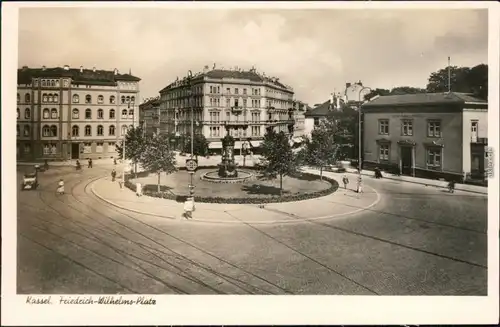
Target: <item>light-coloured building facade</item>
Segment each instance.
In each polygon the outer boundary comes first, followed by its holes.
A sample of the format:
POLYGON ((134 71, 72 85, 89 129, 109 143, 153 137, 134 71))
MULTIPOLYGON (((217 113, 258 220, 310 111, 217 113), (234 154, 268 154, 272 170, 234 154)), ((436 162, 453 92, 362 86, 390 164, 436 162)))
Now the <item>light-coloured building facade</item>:
POLYGON ((308 105, 305 103, 301 101, 296 100, 295 102, 294 100, 294 112, 293 116, 294 120, 294 133, 293 131, 294 140, 297 142, 301 140, 301 137, 305 135, 305 113, 308 109, 308 105))
POLYGON ((232 126, 230 133, 236 140, 235 148, 241 148, 244 142, 249 141, 253 147, 258 148, 268 127, 292 135, 294 122, 293 113, 293 89, 281 83, 278 78, 267 77, 253 69, 246 71, 239 69, 230 70, 218 69, 209 70, 205 68, 204 72, 193 75, 190 81, 186 78, 175 81, 160 91, 160 110, 165 113, 165 119, 168 123, 168 132, 181 138, 190 134, 191 126, 191 104, 194 116, 194 132, 203 134, 210 143, 209 147, 214 150, 218 150, 222 148, 221 140, 226 134, 225 126, 232 126))
POLYGON ((68 66, 52 68, 32 68, 24 67, 18 70, 17 103, 17 159, 22 161, 39 160, 61 160, 93 158, 108 158, 116 156, 115 145, 122 139, 128 128, 137 124, 139 116, 134 111, 139 94, 139 83, 140 79, 130 74, 120 74, 117 70, 111 71, 79 68, 75 69, 68 66))
POLYGON ((484 179, 488 116, 487 102, 466 94, 456 93, 432 93, 428 94, 415 94, 388 96, 382 96, 364 104, 362 108, 364 124, 363 142, 364 146, 363 160, 365 168, 375 166, 406 175, 435 178, 449 178, 484 179))

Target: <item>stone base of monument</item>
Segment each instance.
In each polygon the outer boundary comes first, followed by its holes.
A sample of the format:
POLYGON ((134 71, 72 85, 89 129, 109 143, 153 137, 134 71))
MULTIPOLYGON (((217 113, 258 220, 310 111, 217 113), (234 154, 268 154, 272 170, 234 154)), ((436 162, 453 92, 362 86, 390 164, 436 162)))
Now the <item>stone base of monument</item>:
POLYGON ((201 175, 200 179, 206 181, 216 183, 240 183, 248 181, 252 179, 256 176, 254 172, 251 172, 242 170, 238 170, 237 176, 233 177, 227 176, 229 177, 223 177, 219 176, 219 172, 215 170, 214 170, 201 175))

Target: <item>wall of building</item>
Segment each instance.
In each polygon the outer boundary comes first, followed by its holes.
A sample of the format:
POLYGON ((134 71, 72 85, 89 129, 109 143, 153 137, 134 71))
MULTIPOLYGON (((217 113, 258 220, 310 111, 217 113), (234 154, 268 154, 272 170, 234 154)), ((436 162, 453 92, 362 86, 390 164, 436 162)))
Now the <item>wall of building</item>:
POLYGON ((463 136, 462 140, 463 146, 462 152, 463 164, 463 171, 467 173, 471 173, 471 144, 472 138, 471 121, 478 121, 478 138, 488 138, 488 113, 487 109, 471 109, 465 108, 462 114, 463 124, 463 136))
POLYGON ((122 137, 122 126, 136 126, 139 120, 138 105, 133 105, 129 108, 127 103, 121 103, 121 96, 126 96, 139 98, 138 83, 119 83, 117 87, 88 85, 70 86, 70 79, 47 78, 46 80, 58 80, 59 87, 49 87, 43 86, 38 83, 27 86, 18 86, 20 101, 17 107, 20 111, 18 122, 20 129, 20 135, 18 136, 19 160, 36 160, 40 159, 63 160, 71 158, 71 146, 75 143, 81 143, 81 149, 80 157, 90 157, 94 158, 115 156, 114 146, 122 137), (57 126, 57 136, 44 136, 43 131, 44 126, 57 126), (57 94, 57 101, 52 102, 44 101, 44 94, 57 94), (23 132, 26 125, 30 125, 30 136, 25 136, 23 132), (79 132, 77 136, 72 135, 73 126, 78 126, 79 132), (90 126, 92 135, 85 135, 85 126, 90 126), (26 119, 24 113, 26 108, 30 109, 30 118, 26 119), (89 108, 91 112, 91 118, 86 118, 85 113, 89 108), (102 126, 103 131, 102 135, 97 135, 99 126, 102 126), (91 95, 91 103, 86 103, 86 95, 91 95), (115 127, 114 135, 110 134, 110 125, 115 127), (43 152, 47 145, 51 148, 50 153, 43 152), (116 112, 114 118, 109 117, 112 109, 116 112), (30 103, 26 103, 26 94, 30 94, 30 103), (43 115, 45 108, 49 111, 49 117, 43 115), (102 119, 97 115, 100 109, 103 113, 102 119), (127 115, 122 117, 122 110, 127 110, 127 115), (111 95, 116 98, 113 104, 110 100, 111 95), (74 109, 78 109, 78 116, 73 113, 74 109), (53 109, 57 112, 53 117, 52 113, 53 109), (90 154, 83 150, 91 149, 90 154), (102 96, 102 101, 98 100, 98 96, 102 96), (76 102, 75 95, 79 98, 76 102))
POLYGON ((380 162, 379 157, 379 146, 376 140, 383 139, 390 141, 390 147, 389 160, 388 164, 393 165, 399 165, 400 158, 398 141, 409 140, 416 142, 415 151, 415 168, 420 169, 427 170, 427 148, 425 144, 435 142, 443 146, 442 151, 442 171, 446 172, 462 174, 462 118, 460 112, 436 112, 439 110, 435 110, 430 112, 399 112, 383 113, 365 112, 364 117, 364 161, 373 162, 380 162), (427 135, 428 127, 428 120, 441 120, 441 137, 430 137, 427 135), (402 119, 413 119, 413 136, 402 136, 402 119), (389 135, 383 135, 379 134, 379 119, 389 119, 389 135))

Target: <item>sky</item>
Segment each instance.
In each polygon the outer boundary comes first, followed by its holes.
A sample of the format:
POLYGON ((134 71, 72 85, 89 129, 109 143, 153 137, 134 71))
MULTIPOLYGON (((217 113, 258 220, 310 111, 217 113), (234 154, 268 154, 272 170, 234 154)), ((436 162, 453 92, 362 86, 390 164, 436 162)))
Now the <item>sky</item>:
POLYGON ((240 9, 120 8, 21 8, 19 14, 19 38, 18 67, 62 66, 66 64, 76 68, 80 67, 112 70, 116 67, 122 74, 131 70, 132 74, 141 78, 141 98, 156 97, 159 91, 177 77, 185 76, 188 70, 201 71, 205 65, 228 68, 237 66, 246 69, 255 68, 269 76, 279 77, 280 81, 293 87, 296 99, 304 101, 311 105, 328 100, 332 92, 344 92, 346 82, 360 81, 371 88, 390 88, 398 86, 425 87, 430 73, 447 66, 447 59, 450 55, 452 65, 471 67, 488 61, 488 18, 486 10, 475 9, 240 9))

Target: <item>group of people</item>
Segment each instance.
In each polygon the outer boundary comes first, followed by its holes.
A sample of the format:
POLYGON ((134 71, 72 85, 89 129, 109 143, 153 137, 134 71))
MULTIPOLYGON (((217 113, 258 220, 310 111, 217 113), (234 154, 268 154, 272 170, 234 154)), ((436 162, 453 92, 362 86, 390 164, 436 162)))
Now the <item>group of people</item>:
MULTIPOLYGON (((362 193, 362 178, 361 173, 362 172, 358 171, 357 184, 356 192, 358 193, 362 193)), ((349 179, 345 173, 342 177, 342 182, 344 186, 344 190, 345 188, 346 190, 349 183, 349 179)))

